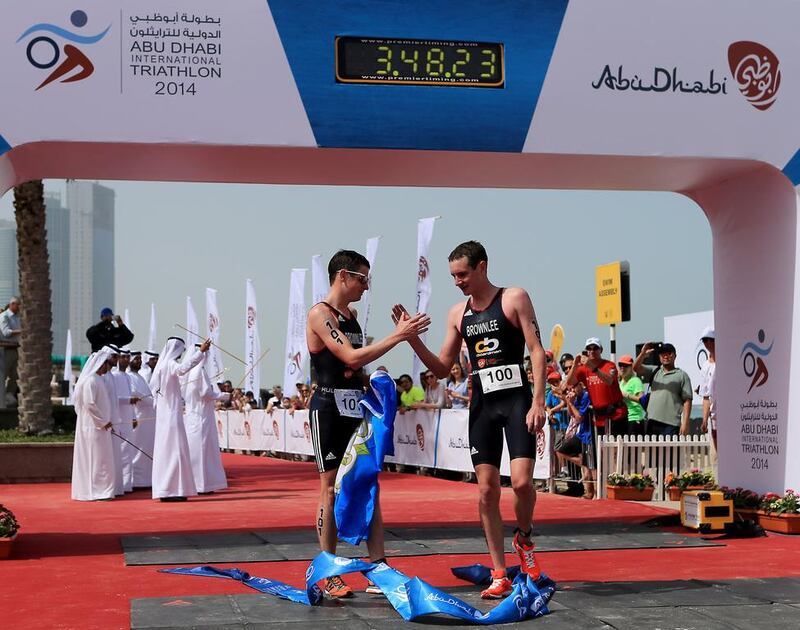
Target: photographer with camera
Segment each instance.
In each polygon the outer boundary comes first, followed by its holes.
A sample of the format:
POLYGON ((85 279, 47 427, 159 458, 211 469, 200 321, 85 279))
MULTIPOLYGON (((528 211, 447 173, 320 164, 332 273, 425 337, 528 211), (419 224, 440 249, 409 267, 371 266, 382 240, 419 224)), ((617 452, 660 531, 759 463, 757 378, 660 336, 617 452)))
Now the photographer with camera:
POLYGON ((660 344, 650 341, 643 346, 633 365, 634 372, 642 378, 643 382, 650 384, 650 394, 647 409, 647 433, 653 435, 687 435, 689 431, 689 421, 693 396, 690 377, 686 372, 675 366, 676 352, 674 345, 667 343, 660 344), (659 366, 648 366, 644 364, 645 358, 655 351, 659 358, 659 366))
POLYGON ((107 307, 102 309, 101 314, 101 321, 87 329, 86 336, 91 345, 92 352, 96 352, 106 345, 112 345, 121 348, 131 343, 134 337, 133 334, 123 322, 122 318, 118 315, 114 316, 112 309, 107 307))

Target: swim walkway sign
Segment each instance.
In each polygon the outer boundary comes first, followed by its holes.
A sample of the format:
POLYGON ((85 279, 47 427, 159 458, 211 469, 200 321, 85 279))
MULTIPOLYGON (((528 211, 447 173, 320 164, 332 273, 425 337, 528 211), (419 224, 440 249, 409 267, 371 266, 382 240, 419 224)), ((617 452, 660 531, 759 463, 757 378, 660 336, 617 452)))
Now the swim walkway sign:
POLYGON ((789 385, 800 381, 800 283, 798 279, 798 184, 800 180, 800 43, 800 3, 783 0, 719 0, 646 3, 635 0, 460 0, 456 1, 268 0, 87 0, 79 7, 65 0, 5 0, 0 21, 0 75, 6 97, 0 105, 0 191, 32 178, 65 178, 257 183, 673 191, 693 199, 708 217, 713 237, 714 309, 716 315, 720 482, 761 491, 800 485, 800 458, 787 456, 800 448, 800 387, 789 385))

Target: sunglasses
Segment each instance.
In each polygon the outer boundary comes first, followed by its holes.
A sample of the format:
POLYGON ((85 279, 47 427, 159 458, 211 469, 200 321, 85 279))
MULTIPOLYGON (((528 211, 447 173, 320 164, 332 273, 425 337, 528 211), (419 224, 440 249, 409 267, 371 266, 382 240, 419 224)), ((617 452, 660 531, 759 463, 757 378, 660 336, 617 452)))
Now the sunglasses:
POLYGON ((358 277, 361 284, 368 287, 371 283, 371 275, 369 275, 354 271, 345 270, 346 274, 354 275, 358 277))
POLYGON ((588 346, 584 349, 587 351, 600 351, 600 347, 598 346, 594 346, 588 346))
POLYGON ((429 380, 431 379, 435 379, 436 377, 435 375, 431 374, 427 375, 424 377, 429 380))
POLYGON ((618 367, 623 368, 623 369, 627 367, 632 367, 632 364, 624 363, 618 363, 618 367))

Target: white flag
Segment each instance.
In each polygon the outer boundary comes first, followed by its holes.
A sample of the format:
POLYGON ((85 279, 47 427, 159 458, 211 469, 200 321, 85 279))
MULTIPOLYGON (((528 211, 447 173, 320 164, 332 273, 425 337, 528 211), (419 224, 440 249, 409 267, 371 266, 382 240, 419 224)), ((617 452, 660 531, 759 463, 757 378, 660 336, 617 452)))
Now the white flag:
POLYGON ((316 304, 324 300, 330 287, 327 273, 323 266, 320 254, 312 257, 312 305, 316 304))
MULTIPOLYGON (((362 325, 361 325, 363 336, 365 346, 367 342, 367 330, 371 307, 371 286, 363 294, 361 300, 360 309, 362 316, 362 325)), ((366 245, 366 257, 370 266, 370 275, 374 278, 374 268, 376 255, 379 242, 381 237, 368 238, 366 245)))
POLYGON ((223 375, 224 368, 221 353, 217 345, 219 343, 220 331, 220 321, 217 304, 217 290, 210 288, 206 288, 206 313, 207 311, 206 331, 207 337, 211 339, 213 344, 208 351, 208 356, 204 367, 214 387, 223 375))
MULTIPOLYGON (((123 322, 129 330, 134 331, 130 320, 129 308, 124 308, 123 322)), ((126 344, 122 349, 130 350, 130 344, 126 344)))
POLYGON ((292 269, 291 275, 289 301, 283 388, 284 395, 290 397, 295 394, 296 384, 300 382, 305 382, 305 366, 307 353, 306 330, 305 283, 306 269, 292 269))
POLYGON ((156 352, 157 335, 156 332, 156 312, 154 303, 151 303, 150 321, 149 330, 148 342, 147 347, 147 351, 152 352, 156 352))
MULTIPOLYGON (((429 253, 433 233, 434 223, 437 217, 433 217, 418 220, 418 237, 417 250, 418 258, 417 281, 417 292, 416 313, 426 312, 432 291, 430 278, 429 253)), ((413 361, 412 378, 416 383, 422 370, 422 364, 415 352, 413 361)), ((427 335, 421 335, 423 343, 427 335)))
POLYGON ((260 365, 256 363, 261 355, 261 351, 257 320, 258 314, 255 291, 251 280, 247 278, 246 283, 245 359, 245 378, 244 382, 245 390, 253 393, 256 400, 260 398, 260 365))
POLYGON ((71 361, 72 359, 72 342, 71 331, 69 328, 67 332, 64 362, 64 369, 63 380, 67 381, 69 386, 69 391, 67 401, 66 399, 66 404, 72 404, 72 397, 74 385, 74 378, 71 361))
POLYGON ((187 348, 193 348, 195 343, 200 343, 199 326, 197 316, 190 297, 187 295, 186 302, 186 328, 189 332, 187 334, 186 344, 187 348))

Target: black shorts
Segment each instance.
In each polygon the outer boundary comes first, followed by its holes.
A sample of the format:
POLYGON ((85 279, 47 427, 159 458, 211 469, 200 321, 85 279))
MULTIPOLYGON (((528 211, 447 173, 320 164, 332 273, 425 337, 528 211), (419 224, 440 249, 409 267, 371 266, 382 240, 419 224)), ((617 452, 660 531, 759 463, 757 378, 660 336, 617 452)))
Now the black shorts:
POLYGON ((560 453, 566 456, 575 457, 582 454, 582 443, 577 436, 574 435, 569 438, 562 441, 560 445, 555 449, 557 453, 560 453))
POLYGON ((469 414, 469 433, 470 449, 473 466, 480 464, 490 464, 499 469, 502 457, 504 429, 510 459, 523 458, 536 459, 536 436, 528 431, 526 423, 526 416, 532 405, 532 393, 527 385, 486 395, 481 392, 480 380, 473 383, 473 394, 471 400, 469 414))
POLYGON ((320 473, 338 469, 351 438, 362 422, 362 419, 341 416, 335 408, 331 410, 309 410, 309 416, 311 429, 312 445, 318 470, 320 473))

